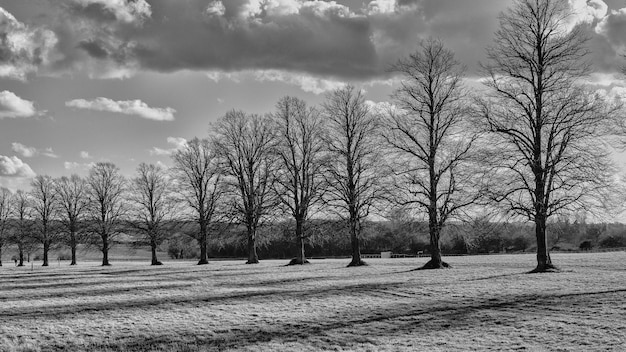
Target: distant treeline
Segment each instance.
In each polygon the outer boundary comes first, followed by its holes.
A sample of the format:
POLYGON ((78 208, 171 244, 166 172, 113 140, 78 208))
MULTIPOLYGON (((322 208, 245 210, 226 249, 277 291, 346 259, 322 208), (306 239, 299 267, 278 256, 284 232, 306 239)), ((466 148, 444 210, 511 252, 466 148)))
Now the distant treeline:
MULTIPOLYGON (((536 251, 534 223, 524 223, 490 222, 481 219, 470 222, 461 222, 451 223, 443 229, 442 250, 443 254, 472 254, 530 252, 536 251)), ((385 251, 401 254, 414 255, 420 252, 425 254, 429 253, 428 222, 417 222, 371 221, 366 223, 363 229, 362 253, 379 253, 385 251)), ((563 221, 548 224, 549 242, 551 250, 562 251, 586 250, 596 248, 613 248, 626 247, 626 225, 621 223, 601 224, 591 224, 563 221)), ((313 221, 310 230, 311 234, 306 245, 306 252, 312 257, 346 256, 350 255, 350 241, 344 221, 313 221)), ((293 224, 281 223, 264 227, 259 238, 258 254, 261 259, 280 258, 291 258, 298 245, 293 239, 293 224)), ((246 256, 245 228, 229 227, 209 239, 210 257, 235 257, 242 258, 246 256)), ((180 232, 173 236, 162 245, 170 257, 176 259, 198 257, 198 247, 192 238, 180 232)))
MULTIPOLYGON (((479 219, 469 222, 452 222, 443 229, 442 244, 442 253, 449 254, 523 253, 535 251, 534 225, 526 223, 494 222, 479 219)), ((363 229, 363 253, 377 253, 388 251, 399 254, 413 255, 429 253, 428 222, 371 221, 366 223, 363 229)), ((565 221, 558 221, 548 224, 549 242, 552 251, 566 251, 587 250, 597 248, 615 248, 626 247, 626 224, 617 223, 603 224, 593 224, 565 221)), ((348 256, 350 252, 350 241, 345 223, 341 221, 327 221, 313 220, 307 230, 309 237, 305 245, 310 257, 327 257, 348 256)), ((299 244, 293 239, 293 223, 282 222, 261 227, 258 251, 260 259, 290 259, 299 244)), ((245 227, 223 223, 212 227, 209 242, 209 256, 215 258, 244 258, 247 254, 245 227)), ((171 236, 159 246, 160 251, 166 252, 171 259, 197 259, 199 255, 198 244, 193 237, 197 225, 191 222, 173 222, 167 225, 172 231, 171 236)), ((143 236, 132 232, 133 226, 129 226, 125 236, 120 236, 115 245, 134 248, 149 248, 150 244, 145 241, 143 236)), ((34 242, 26 246, 31 258, 41 258, 41 250, 34 242)), ((54 248, 61 259, 68 259, 64 253, 68 249, 61 243, 54 248)), ((87 237, 81 240, 82 248, 98 247, 87 237)), ((10 256, 16 254, 17 249, 8 247, 7 251, 10 256)))

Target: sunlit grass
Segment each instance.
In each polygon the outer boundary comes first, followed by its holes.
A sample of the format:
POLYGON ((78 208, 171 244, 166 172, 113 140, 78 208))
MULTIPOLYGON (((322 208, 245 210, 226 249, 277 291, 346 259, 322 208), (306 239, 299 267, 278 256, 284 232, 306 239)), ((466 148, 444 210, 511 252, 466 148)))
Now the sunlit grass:
POLYGON ((561 273, 524 274, 534 267, 534 255, 501 255, 445 258, 454 268, 450 270, 413 271, 428 259, 370 259, 368 267, 346 268, 347 260, 313 260, 313 265, 285 267, 286 261, 267 261, 251 266, 239 261, 212 262, 204 267, 188 262, 169 262, 161 267, 151 267, 144 263, 117 263, 104 269, 94 262, 50 267, 0 268, 0 351, 196 351, 229 349, 257 351, 368 350, 374 351, 419 350, 426 351, 475 350, 540 350, 626 351, 626 252, 596 254, 553 254, 553 261, 563 269, 561 273))

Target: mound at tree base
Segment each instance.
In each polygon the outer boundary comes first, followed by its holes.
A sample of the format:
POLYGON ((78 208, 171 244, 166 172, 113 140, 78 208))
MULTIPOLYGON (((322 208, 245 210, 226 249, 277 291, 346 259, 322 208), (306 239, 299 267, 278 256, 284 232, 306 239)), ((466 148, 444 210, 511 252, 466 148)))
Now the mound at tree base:
POLYGON ((357 261, 353 261, 349 263, 347 267, 352 267, 365 266, 369 265, 367 263, 361 260, 357 261))
POLYGON ((550 263, 541 265, 539 265, 534 269, 527 273, 530 273, 528 274, 535 273, 541 273, 556 272, 560 272, 560 269, 550 263))
POLYGON ((294 258, 286 265, 288 266, 297 265, 301 265, 310 264, 310 262, 309 261, 305 259, 303 260, 299 258, 294 258))
POLYGON ((447 263, 442 261, 438 262, 436 262, 432 260, 430 260, 423 266, 417 269, 417 270, 421 270, 440 269, 444 269, 451 268, 451 266, 447 263))

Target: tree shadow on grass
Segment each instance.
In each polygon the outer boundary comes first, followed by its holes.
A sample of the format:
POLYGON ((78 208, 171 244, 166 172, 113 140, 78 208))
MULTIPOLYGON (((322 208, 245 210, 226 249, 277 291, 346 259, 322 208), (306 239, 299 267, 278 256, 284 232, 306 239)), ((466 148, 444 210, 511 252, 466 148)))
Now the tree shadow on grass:
MULTIPOLYGON (((0 318, 10 318, 14 319, 39 317, 40 318, 48 318, 52 317, 61 319, 69 315, 74 316, 85 313, 99 313, 120 310, 124 311, 131 309, 147 310, 162 309, 173 306, 191 305, 196 306, 201 303, 214 304, 232 301, 242 301, 249 302, 253 300, 274 300, 279 295, 292 299, 306 300, 311 297, 324 297, 340 295, 344 292, 364 292, 383 289, 396 288, 402 284, 402 282, 393 283, 380 283, 345 285, 338 287, 329 287, 310 289, 305 291, 297 290, 265 289, 249 292, 234 293, 221 295, 210 294, 210 292, 191 297, 187 296, 169 296, 157 298, 149 297, 135 299, 119 302, 108 302, 104 300, 93 302, 50 305, 43 307, 23 307, 0 309, 0 318)), ((123 291, 131 291, 134 289, 124 289, 123 291)))
POLYGON ((323 321, 293 319, 275 324, 256 324, 250 323, 231 329, 220 331, 208 331, 204 330, 190 331, 177 335, 175 339, 161 336, 137 337, 124 338, 111 343, 94 344, 94 347, 112 351, 180 350, 181 345, 187 351, 221 350, 248 347, 273 341, 280 343, 287 341, 297 341, 318 349, 326 350, 342 346, 349 348, 362 343, 377 344, 377 338, 387 338, 400 335, 422 336, 434 331, 476 329, 476 316, 482 315, 480 323, 484 326, 511 324, 521 320, 529 319, 529 315, 535 314, 545 317, 548 309, 557 307, 567 312, 575 303, 567 298, 580 297, 586 298, 584 305, 589 305, 591 300, 601 300, 605 295, 626 293, 626 288, 601 291, 551 295, 514 295, 480 301, 475 299, 437 303, 427 308, 419 308, 407 304, 391 305, 386 309, 363 309, 327 318, 323 321), (528 311, 527 307, 533 307, 533 311, 528 311))

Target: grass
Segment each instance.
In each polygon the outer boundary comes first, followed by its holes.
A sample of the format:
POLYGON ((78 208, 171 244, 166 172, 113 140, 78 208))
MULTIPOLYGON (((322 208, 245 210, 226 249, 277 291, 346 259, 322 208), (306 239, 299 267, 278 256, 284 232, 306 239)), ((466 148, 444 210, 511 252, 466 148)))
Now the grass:
POLYGON ((17 268, 10 266, 0 267, 0 351, 200 351, 223 350, 261 351, 340 350, 371 351, 464 351, 468 350, 553 351, 625 351, 626 345, 626 252, 584 254, 552 254, 553 261, 563 269, 560 273, 524 274, 534 267, 534 255, 501 255, 446 258, 453 270, 413 271, 429 259, 370 259, 367 267, 345 268, 347 260, 312 260, 312 265, 284 267, 287 261, 263 261, 258 265, 246 265, 241 261, 222 261, 198 267, 189 262, 166 262, 164 266, 152 267, 143 262, 113 263, 112 267, 101 268, 97 262, 82 263, 75 267, 63 266, 17 268))

